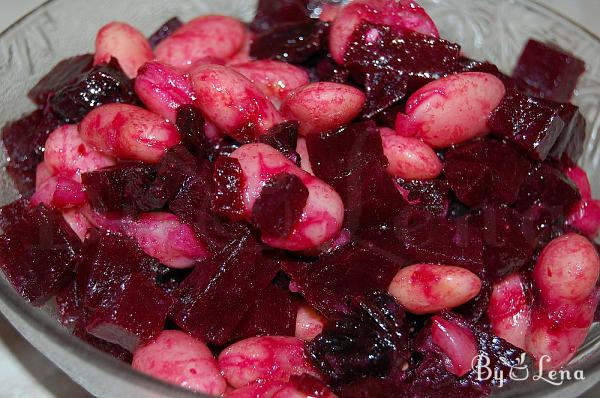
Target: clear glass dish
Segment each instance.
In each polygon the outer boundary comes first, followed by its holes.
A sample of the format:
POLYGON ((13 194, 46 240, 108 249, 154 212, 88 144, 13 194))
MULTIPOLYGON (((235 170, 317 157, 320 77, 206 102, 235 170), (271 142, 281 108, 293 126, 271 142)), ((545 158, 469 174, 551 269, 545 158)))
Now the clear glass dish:
MULTIPOLYGON (((93 51, 94 36, 99 27, 112 20, 128 21, 148 35, 168 18, 176 15, 186 20, 196 15, 214 13, 230 15, 250 20, 254 12, 256 0, 184 0, 172 1, 150 0, 105 0, 99 1, 53 0, 46 3, 16 23, 0 36, 0 126, 34 108, 24 95, 49 69, 61 59, 77 54, 93 51)), ((600 150, 599 141, 600 110, 600 39, 571 21, 532 1, 522 0, 420 0, 438 25, 444 37, 461 44, 466 55, 478 59, 487 59, 497 64, 505 71, 511 70, 525 41, 531 37, 545 41, 551 41, 571 51, 586 61, 588 69, 578 88, 574 102, 581 107, 589 122, 589 135, 586 153, 581 163, 590 175, 595 194, 600 194, 600 150)), ((4 279, 0 277, 0 310, 25 338, 77 382, 97 397, 197 397, 201 396, 166 384, 134 371, 128 366, 74 338, 53 319, 48 309, 35 309, 19 297, 4 279)), ((559 387, 540 380, 515 383, 495 393, 496 397, 576 397, 600 381, 600 329, 597 324, 569 368, 584 370, 585 381, 566 381, 559 387)), ((0 171, 0 204, 8 203, 18 197, 6 173, 0 171)), ((7 157, 2 153, 0 160, 4 165, 7 157)))

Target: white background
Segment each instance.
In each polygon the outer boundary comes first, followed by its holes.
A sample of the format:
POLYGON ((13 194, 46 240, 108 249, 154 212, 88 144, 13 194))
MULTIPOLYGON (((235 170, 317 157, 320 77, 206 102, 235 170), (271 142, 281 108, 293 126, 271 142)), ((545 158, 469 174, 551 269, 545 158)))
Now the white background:
MULTIPOLYGON (((4 319, 0 317, 0 398, 54 398, 58 397, 78 398, 91 397, 74 383, 20 337, 4 319)), ((538 0, 566 15, 600 35, 600 0, 538 0)), ((0 32, 26 13, 44 1, 41 0, 0 0, 0 32)), ((586 398, 600 398, 600 387, 597 390, 586 395, 586 398)))

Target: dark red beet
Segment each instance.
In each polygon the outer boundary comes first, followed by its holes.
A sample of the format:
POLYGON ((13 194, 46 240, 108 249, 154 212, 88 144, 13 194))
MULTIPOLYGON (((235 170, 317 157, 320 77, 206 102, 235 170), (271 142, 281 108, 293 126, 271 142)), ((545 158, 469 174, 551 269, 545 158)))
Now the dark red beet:
POLYGON ((317 20, 308 20, 310 21, 294 24, 282 25, 270 31, 257 36, 251 46, 250 55, 258 59, 276 59, 287 62, 296 64, 300 64, 306 61, 326 48, 326 43, 329 31, 329 24, 321 22, 317 20))
POLYGON ((204 157, 208 156, 210 149, 210 144, 205 134, 205 120, 202 114, 197 108, 192 105, 183 105, 177 109, 176 125, 185 146, 193 155, 200 157, 204 157))
POLYGON ((334 317, 327 321, 321 334, 307 344, 306 351, 313 364, 324 374, 330 383, 334 385, 346 384, 360 378, 369 376, 386 377, 394 372, 399 373, 404 365, 410 360, 410 356, 407 326, 404 321, 405 313, 392 297, 380 291, 355 299, 351 311, 348 315, 334 317))
POLYGON ((160 210, 164 208, 170 201, 174 199, 185 183, 198 174, 201 166, 195 157, 182 145, 178 145, 169 148, 158 164, 156 176, 151 186, 147 188, 144 201, 138 205, 142 211, 160 210))
POLYGON ((276 149, 285 155, 290 160, 300 166, 300 156, 296 151, 299 123, 295 121, 288 121, 279 124, 273 127, 266 133, 258 137, 258 142, 266 144, 276 149))
POLYGON ((167 21, 155 32, 148 38, 148 40, 152 48, 155 48, 158 44, 171 35, 184 24, 182 22, 178 17, 173 17, 167 21))
POLYGON ((76 81, 63 87, 54 94, 49 101, 49 109, 60 119, 66 123, 76 123, 82 120, 85 115, 95 108, 108 103, 139 103, 134 91, 132 82, 121 69, 117 60, 113 58, 108 64, 97 65, 87 72, 80 75, 76 81))
POLYGON ((132 362, 132 354, 127 350, 120 346, 116 344, 110 343, 101 339, 97 338, 90 334, 85 331, 85 325, 82 323, 76 325, 72 333, 79 338, 97 349, 125 362, 130 363, 132 362))
POLYGON ((245 211, 242 194, 242 190, 245 178, 242 172, 241 166, 238 160, 234 158, 221 156, 215 163, 213 178, 216 186, 215 192, 212 198, 212 209, 215 213, 233 220, 240 220, 243 218, 245 211))
POLYGON ((211 162, 215 162, 220 156, 229 156, 237 149, 242 145, 240 143, 227 136, 226 136, 217 142, 218 143, 213 144, 208 156, 208 158, 211 162))
POLYGON ((506 143, 487 139, 473 141, 450 149, 445 154, 445 161, 444 170, 450 187, 461 202, 472 207, 476 207, 486 203, 492 203, 513 204, 517 199, 521 187, 529 170, 529 162, 516 150, 506 143))
POLYGON ((377 115, 376 119, 378 126, 392 128, 390 129, 395 129, 395 125, 397 114, 401 112, 405 114, 405 102, 400 103, 392 106, 386 109, 377 115))
POLYGON ((377 290, 386 290, 400 267, 406 264, 405 258, 387 250, 387 242, 383 242, 379 239, 373 244, 366 240, 348 245, 328 255, 323 255, 314 263, 295 262, 291 261, 284 263, 284 270, 290 277, 295 286, 309 304, 328 317, 342 313, 349 313, 352 299, 359 296, 371 293, 377 290))
POLYGON ((69 283, 72 277, 76 258, 80 248, 80 241, 58 212, 49 209, 42 205, 32 209, 18 205, 19 209, 15 211, 15 206, 11 206, 9 211, 2 211, 4 233, 0 238, 0 266, 5 276, 18 293, 34 305, 41 306, 51 297, 57 293, 69 283))
POLYGON ((300 219, 303 213, 309 194, 308 190, 300 178, 294 175, 286 173, 282 173, 277 175, 267 182, 262 189, 252 209, 252 221, 257 228, 263 233, 271 237, 283 238, 291 234, 296 224, 300 219))
POLYGON ((0 208, 0 230, 5 231, 11 226, 21 222, 23 215, 27 210, 29 206, 29 201, 26 199, 20 199, 0 208))
POLYGON ((578 108, 571 104, 564 104, 562 114, 564 120, 570 120, 570 122, 560 136, 550 153, 549 158, 556 160, 561 160, 564 155, 576 163, 583 153, 584 145, 586 138, 586 120, 580 112, 578 108))
POLYGON ((526 45, 512 75, 519 83, 520 88, 529 95, 562 103, 566 103, 570 101, 580 76, 585 72, 585 63, 581 60, 554 45, 540 42, 531 38, 526 45))
POLYGON ((271 284, 263 291, 241 321, 234 334, 235 340, 239 340, 255 336, 294 336, 295 332, 296 320, 297 312, 299 304, 290 291, 275 285, 271 284))
POLYGON ((320 398, 325 397, 330 397, 331 392, 323 382, 314 376, 305 374, 299 376, 295 375, 291 376, 289 383, 295 387, 295 389, 306 395, 308 397, 320 398))
POLYGON ((401 189, 405 191, 404 196, 405 200, 412 206, 425 210, 432 214, 444 217, 447 215, 449 206, 449 185, 447 181, 442 179, 430 180, 424 180, 404 181, 398 178, 397 182, 401 189))
POLYGON ((132 352, 139 346, 149 341, 158 335, 164 326, 166 318, 173 304, 173 299, 144 275, 139 273, 133 273, 121 282, 120 289, 110 304, 91 314, 85 330, 90 334, 105 341, 118 345, 132 352))
POLYGON ((544 161, 560 137, 570 124, 575 114, 571 111, 570 106, 533 98, 514 90, 509 90, 500 104, 493 112, 488 123, 489 128, 499 137, 506 139, 514 144, 533 159, 539 161, 544 161))
POLYGON ((68 285, 59 292, 57 294, 55 298, 56 302, 56 306, 60 323, 67 328, 72 329, 76 325, 80 318, 81 314, 81 301, 78 296, 77 292, 75 278, 68 285))
POLYGON ((491 74, 495 76, 501 80, 504 84, 507 89, 516 88, 517 84, 515 80, 509 76, 501 72, 496 65, 488 62, 483 62, 474 60, 464 57, 460 57, 459 62, 458 60, 459 66, 457 72, 481 72, 491 74))
POLYGON ((385 108, 401 98, 429 82, 456 71, 460 54, 460 46, 444 40, 425 35, 412 31, 407 31, 400 35, 389 27, 370 23, 364 22, 353 33, 349 47, 345 56, 346 64, 353 65, 354 78, 358 74, 364 77, 359 81, 367 81, 366 76, 381 74, 382 81, 377 82, 378 90, 373 90, 373 95, 385 93, 382 98, 373 97, 371 101, 375 104, 372 109, 385 108), (395 95, 394 90, 403 87, 403 83, 398 75, 402 75, 405 80, 406 87, 402 96, 395 95), (394 89, 385 89, 386 82, 394 89))
POLYGON ((153 183, 156 173, 155 166, 139 163, 125 163, 119 165, 88 173, 82 174, 82 181, 85 187, 88 199, 93 208, 101 213, 116 213, 120 215, 134 215, 140 212, 140 208, 144 208, 148 188, 153 183))
POLYGON ((259 33, 268 31, 280 25, 294 23, 300 23, 310 21, 310 16, 308 8, 309 0, 281 0, 277 1, 267 0, 259 0, 255 17, 251 24, 252 30, 259 33))
POLYGON ((43 151, 46 140, 48 136, 59 124, 57 120, 50 114, 42 110, 37 110, 16 121, 9 123, 2 128, 2 139, 8 155, 9 159, 6 169, 21 194, 27 197, 31 196, 35 190, 35 177, 37 165, 43 160, 43 151))
POLYGON ((411 207, 405 207, 395 219, 395 231, 398 238, 409 257, 416 262, 451 265, 467 268, 478 275, 484 267, 483 243, 480 229, 467 223, 464 219, 448 220, 444 218, 435 216, 422 210, 411 207))
POLYGON ((90 70, 93 65, 93 54, 85 54, 66 59, 60 62, 37 83, 28 93, 28 97, 35 103, 41 106, 45 105, 49 97, 62 88, 77 81, 80 75, 90 70))
POLYGON ((314 79, 310 80, 325 81, 346 84, 348 83, 350 75, 350 71, 343 66, 338 65, 331 57, 324 57, 318 60, 314 68, 314 79))
POLYGON ((189 277, 185 279, 175 293, 176 303, 171 317, 179 327, 194 336, 215 345, 223 345, 231 339, 238 325, 261 293, 274 278, 280 267, 279 261, 265 257, 261 246, 249 232, 235 240, 218 255, 198 265, 189 277))

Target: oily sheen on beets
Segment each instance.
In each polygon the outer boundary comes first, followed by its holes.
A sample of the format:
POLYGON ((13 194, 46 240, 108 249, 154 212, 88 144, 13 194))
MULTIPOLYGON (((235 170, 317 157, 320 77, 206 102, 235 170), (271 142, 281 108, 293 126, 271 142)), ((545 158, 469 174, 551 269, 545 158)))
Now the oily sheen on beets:
POLYGON ((535 359, 550 354, 554 369, 568 363, 586 336, 597 308, 600 261, 592 241, 600 231, 600 214, 585 171, 575 166, 584 150, 587 123, 576 106, 569 103, 586 64, 553 44, 529 40, 511 76, 503 73, 492 63, 464 57, 460 45, 443 39, 425 11, 412 0, 356 0, 348 6, 305 0, 259 1, 255 19, 248 25, 226 16, 171 18, 147 39, 128 23, 109 23, 98 32, 96 52, 61 61, 27 94, 38 109, 1 128, 9 159, 6 169, 24 198, 0 209, 0 268, 19 294, 38 307, 55 297, 59 321, 77 337, 152 376, 198 391, 230 398, 312 396, 331 398, 414 396, 475 398, 491 394, 499 380, 478 380, 471 361, 479 352, 489 356, 491 369, 507 373, 525 351, 535 359))

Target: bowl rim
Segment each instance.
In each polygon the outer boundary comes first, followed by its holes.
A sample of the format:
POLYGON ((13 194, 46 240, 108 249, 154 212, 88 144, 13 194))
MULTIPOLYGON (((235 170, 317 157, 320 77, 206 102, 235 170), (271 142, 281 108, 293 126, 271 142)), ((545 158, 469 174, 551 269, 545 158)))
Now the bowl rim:
MULTIPOLYGON (((27 321, 27 325, 37 332, 45 335, 49 340, 62 346, 75 355, 91 363, 94 367, 99 368, 104 372, 128 382, 133 383, 147 390, 168 396, 175 396, 185 398, 211 397, 201 393, 194 392, 179 386, 168 383, 133 369, 130 365, 96 348, 73 335, 65 328, 40 308, 35 307, 21 297, 4 278, 0 278, 0 301, 27 321)), ((564 384, 558 387, 540 381, 533 383, 513 383, 508 385, 513 387, 503 394, 503 390, 493 390, 492 397, 511 397, 526 396, 533 391, 539 396, 543 396, 547 393, 554 394, 576 383, 576 380, 567 380, 564 384), (527 385, 529 389, 525 391, 517 385, 527 385)), ((530 9, 536 12, 544 12, 550 14, 584 33, 600 45, 600 36, 567 16, 537 0, 509 0, 510 3, 519 5, 530 9)), ((27 23, 28 19, 61 0, 46 0, 12 23, 0 32, 0 40, 21 25, 27 23)), ((592 373, 600 369, 600 356, 595 363, 583 362, 582 371, 592 373)), ((54 366, 61 367, 52 361, 54 366)), ((493 0, 502 2, 505 0, 493 0)))

